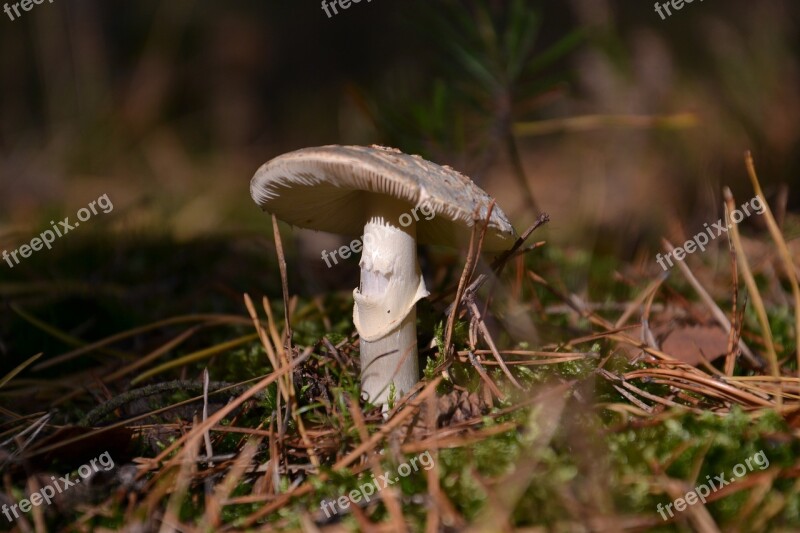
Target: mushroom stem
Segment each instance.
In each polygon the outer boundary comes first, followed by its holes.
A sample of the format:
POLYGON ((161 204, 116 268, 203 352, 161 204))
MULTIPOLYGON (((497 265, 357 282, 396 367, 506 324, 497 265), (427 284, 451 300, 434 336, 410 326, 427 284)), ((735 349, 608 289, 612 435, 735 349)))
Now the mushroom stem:
POLYGON ((418 300, 428 295, 417 260, 416 241, 416 221, 406 211, 408 204, 381 195, 373 203, 364 229, 360 287, 354 290, 354 322, 359 333, 362 374, 362 389, 374 404, 387 404, 391 385, 394 384, 395 393, 398 398, 411 389, 420 378, 417 352, 415 304, 418 300))

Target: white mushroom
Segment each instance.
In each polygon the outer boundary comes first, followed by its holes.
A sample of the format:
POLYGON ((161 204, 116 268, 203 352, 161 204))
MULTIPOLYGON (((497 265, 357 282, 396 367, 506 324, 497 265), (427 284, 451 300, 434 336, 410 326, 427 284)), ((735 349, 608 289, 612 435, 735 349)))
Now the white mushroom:
MULTIPOLYGON (((251 196, 260 207, 294 226, 354 236, 363 232, 360 287, 354 290, 354 322, 360 337, 362 389, 374 404, 386 404, 392 383, 398 397, 410 390, 419 379, 415 303, 428 294, 417 260, 416 242, 453 246, 466 241, 475 216, 485 219, 492 199, 467 177, 449 168, 384 147, 326 146, 299 150, 282 155, 264 164, 251 180, 251 196)), ((516 238, 516 233, 504 213, 494 206, 483 245, 484 251, 505 250, 516 238)))

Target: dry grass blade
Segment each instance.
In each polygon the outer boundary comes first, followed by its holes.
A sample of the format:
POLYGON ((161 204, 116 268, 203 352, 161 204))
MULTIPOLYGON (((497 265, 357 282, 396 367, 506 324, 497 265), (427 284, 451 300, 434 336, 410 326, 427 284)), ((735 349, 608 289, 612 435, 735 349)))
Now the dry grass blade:
POLYGON ((745 523, 749 520, 751 515, 758 514, 753 523, 759 524, 758 530, 767 530, 766 522, 770 517, 770 506, 776 514, 785 503, 785 499, 781 502, 777 501, 772 505, 767 504, 766 509, 762 511, 758 508, 764 503, 765 498, 773 487, 773 483, 778 474, 776 469, 774 473, 769 471, 754 479, 749 478, 744 480, 745 488, 753 487, 747 500, 739 511, 736 522, 739 523, 745 523))
MULTIPOLYGON (((320 467, 320 462, 313 449, 313 445, 308 437, 302 417, 297 414, 298 406, 295 393, 293 372, 282 377, 283 387, 284 398, 291 412, 291 416, 297 424, 302 439, 312 464, 316 467, 320 467)), ((276 360, 279 366, 277 368, 290 365, 290 358, 291 346, 289 342, 283 343, 284 337, 279 334, 277 328, 272 312, 270 303, 265 295, 262 299, 262 304, 267 315, 269 328, 277 355, 276 360)), ((284 300, 286 307, 286 322, 284 335, 291 335, 288 319, 289 307, 288 296, 284 300)))
POLYGON ((794 298, 795 316, 795 333, 797 368, 798 375, 800 375, 800 285, 798 281, 795 267, 789 250, 781 231, 761 188, 751 153, 747 151, 745 155, 745 161, 749 177, 756 195, 761 198, 761 202, 764 207, 763 212, 770 234, 777 247, 785 271, 786 277, 790 284, 794 298))
POLYGON ((170 533, 185 530, 180 521, 180 511, 192 482, 197 473, 197 465, 198 451, 202 443, 204 432, 192 432, 193 437, 186 442, 181 452, 182 460, 172 492, 167 504, 159 533, 170 533))
MULTIPOLYGON (((492 262, 491 269, 499 276, 508 261, 520 252, 527 252, 543 245, 544 241, 536 243, 528 249, 521 250, 522 246, 536 229, 549 222, 550 218, 547 213, 541 213, 537 218, 532 225, 527 228, 512 246, 509 250, 500 254, 495 261, 492 262)), ((478 289, 473 287, 473 292, 478 289)))
POLYGON ((364 442, 346 456, 335 463, 332 469, 337 470, 349 466, 355 459, 372 448, 394 429, 403 423, 405 419, 416 413, 422 403, 430 394, 435 394, 436 388, 441 381, 441 377, 437 377, 425 386, 418 396, 408 403, 407 408, 393 416, 388 422, 381 427, 379 431, 372 435, 368 441, 364 442))
POLYGON ((173 350, 190 338, 204 327, 204 325, 197 325, 183 332, 173 339, 169 341, 155 350, 134 362, 104 377, 103 380, 106 383, 110 383, 121 378, 130 373, 146 365, 173 350))
POLYGON ((527 426, 536 436, 529 446, 531 453, 520 454, 522 458, 513 471, 488 491, 490 502, 476 520, 475 526, 467 531, 486 531, 511 530, 511 515, 534 477, 534 472, 540 462, 539 455, 536 451, 548 446, 558 427, 566 402, 567 395, 563 386, 557 386, 538 396, 537 408, 531 411, 527 426))
MULTIPOLYGON (((43 508, 36 506, 31 509, 31 513, 33 516, 33 520, 36 533, 46 533, 47 531, 43 508)), ((42 488, 38 480, 34 477, 30 477, 28 480, 28 494, 33 494, 37 492, 42 488)))
MULTIPOLYGON (((433 502, 427 515, 425 529, 426 533, 438 533, 441 519, 439 508, 441 500, 441 488, 439 480, 439 470, 437 466, 439 457, 438 450, 438 442, 430 450, 433 457, 433 464, 431 469, 427 473, 428 494, 433 502)), ((429 434, 434 435, 434 440, 436 440, 437 417, 438 403, 435 396, 430 396, 426 404, 427 412, 427 427, 429 434)))
MULTIPOLYGON (((406 404, 406 408, 394 415, 375 433, 371 437, 334 464, 332 470, 338 470, 348 467, 362 455, 375 447, 385 437, 409 418, 417 413, 421 404, 431 395, 435 394, 436 388, 442 380, 441 375, 426 385, 420 393, 406 404)), ((275 499, 245 519, 242 523, 242 527, 251 527, 261 519, 265 517, 284 506, 292 498, 308 494, 314 490, 310 480, 275 499)), ((317 476, 319 482, 327 481, 328 477, 324 472, 317 476)), ((410 396, 409 392, 406 397, 410 396)))
MULTIPOLYGON (((621 377, 615 375, 603 369, 599 369, 599 373, 611 382, 618 383, 625 389, 634 393, 642 397, 663 405, 671 407, 685 407, 676 402, 648 392, 636 387, 621 377)), ((702 412, 698 409, 692 408, 688 408, 698 414, 702 412)), ((646 411, 644 414, 648 414, 646 411)))
POLYGON ((38 364, 32 369, 38 371, 69 361, 79 356, 99 349, 109 345, 162 327, 191 322, 215 321, 215 322, 246 325, 250 323, 243 317, 231 315, 192 314, 174 317, 136 328, 110 336, 104 339, 86 345, 38 364))
POLYGON ((272 223, 281 280, 284 305, 284 314, 286 343, 287 351, 291 354, 292 333, 289 316, 290 310, 289 301, 288 280, 286 262, 279 230, 278 221, 274 214, 271 215, 272 223))
MULTIPOLYGON (((276 360, 279 366, 286 365, 290 363, 290 355, 287 351, 286 346, 283 340, 286 332, 282 335, 278 330, 269 299, 265 295, 262 299, 262 306, 267 316, 267 325, 277 357, 276 360)), ((292 394, 293 380, 293 376, 290 375, 284 378, 289 393, 292 394)))
POLYGON ((44 354, 40 353, 31 357, 16 367, 10 372, 1 378, 0 379, 0 389, 4 386, 9 382, 16 376, 41 357, 44 354))
MULTIPOLYGON (((593 357, 597 355, 595 352, 561 352, 547 351, 525 350, 497 350, 502 355, 520 356, 532 358, 539 357, 547 358, 549 360, 555 360, 559 359, 570 360, 577 358, 582 358, 593 357)), ((493 352, 490 350, 482 350, 461 350, 455 353, 460 356, 467 356, 471 352, 477 355, 488 355, 493 352)), ((507 365, 513 363, 512 361, 507 361, 507 365)))
POLYGON ((613 128, 624 129, 650 129, 654 128, 667 129, 680 129, 691 128, 697 125, 697 119, 695 115, 690 113, 678 113, 678 114, 658 116, 632 115, 587 115, 567 118, 543 120, 532 122, 522 122, 514 124, 514 132, 521 137, 550 134, 564 131, 579 132, 613 128))
POLYGON ((214 492, 206 497, 206 511, 201 525, 211 530, 219 529, 221 521, 222 507, 229 497, 231 493, 235 490, 246 471, 248 470, 258 450, 260 439, 248 439, 223 481, 216 486, 214 492))
POLYGON ((641 409, 645 414, 649 415, 653 414, 653 407, 646 404, 630 393, 622 387, 612 383, 613 388, 619 393, 623 396, 641 409))
MULTIPOLYGON (((126 292, 126 288, 120 285, 97 283, 94 281, 91 283, 77 281, 61 280, 51 282, 45 282, 41 281, 20 283, 0 283, 0 296, 11 297, 17 296, 42 295, 47 295, 52 296, 53 294, 86 296, 87 295, 96 295, 99 293, 117 296, 123 296, 126 292)), ((17 243, 24 240, 20 233, 17 243)), ((11 244, 10 241, 7 246, 11 244)))
POLYGON ((533 282, 542 286, 567 305, 582 317, 588 320, 594 324, 602 327, 608 331, 616 329, 611 323, 602 317, 589 310, 589 307, 576 296, 570 297, 562 293, 543 278, 534 272, 527 270, 528 276, 533 282))
POLYGON ((657 286, 650 294, 645 303, 645 308, 641 318, 642 338, 644 342, 653 348, 659 348, 658 344, 656 341, 652 331, 650 328, 650 319, 653 308, 653 304, 658 288, 657 286))
MULTIPOLYGON (((694 505, 687 508, 689 522, 693 525, 694 530, 703 533, 719 533, 720 531, 705 505, 694 505)), ((689 488, 684 482, 667 478, 661 478, 660 482, 665 492, 674 500, 683 497, 689 488)))
MULTIPOLYGON (((245 402, 251 399, 257 394, 284 375, 293 370, 303 362, 311 355, 309 351, 295 360, 291 365, 277 370, 258 382, 246 392, 238 397, 216 412, 205 422, 195 427, 188 433, 176 440, 155 458, 149 461, 150 467, 143 466, 140 473, 151 469, 156 465, 164 461, 169 455, 180 447, 188 440, 197 438, 216 425, 223 419, 245 402)), ((171 463, 182 457, 179 452, 171 461, 171 463)))
POLYGON ((469 297, 468 302, 468 306, 472 314, 476 318, 479 330, 490 349, 492 354, 511 383, 517 388, 521 390, 522 386, 511 373, 498 351, 489 331, 482 319, 479 310, 473 300, 469 297))
MULTIPOLYGON (((83 347, 86 343, 79 339, 74 337, 36 317, 24 310, 16 304, 17 303, 12 303, 8 306, 16 314, 35 327, 70 346, 77 347, 83 347)), ((115 350, 108 349, 104 349, 100 352, 121 359, 133 359, 135 355, 115 350)))
POLYGON ((618 319, 613 328, 621 328, 643 303, 649 299, 652 303, 652 298, 655 294, 660 286, 667 277, 667 273, 662 273, 655 280, 651 281, 648 285, 628 306, 623 314, 618 319))
MULTIPOLYGON (((538 242, 528 248, 522 249, 522 246, 536 229, 547 223, 550 219, 548 213, 542 213, 537 218, 535 222, 530 226, 526 230, 515 242, 509 249, 502 253, 491 263, 490 268, 495 276, 499 276, 505 267, 509 260, 513 258, 533 250, 544 245, 544 241, 538 242)), ((476 293, 490 277, 486 274, 480 274, 476 278, 465 290, 466 293, 476 293)), ((449 316, 452 312, 455 305, 455 301, 448 306, 445 313, 449 316)), ((435 301, 444 296, 453 293, 452 288, 443 292, 442 296, 432 299, 435 301)))
POLYGON ((734 199, 730 189, 726 188, 722 191, 726 203, 727 213, 726 218, 742 274, 762 330, 765 340, 764 347, 766 351, 770 373, 774 376, 780 376, 780 370, 772 334, 763 300, 750 268, 748 259, 744 252, 737 224, 732 219, 731 215, 735 208, 734 199))
POLYGON ((466 288, 469 277, 472 271, 472 262, 476 260, 477 253, 475 252, 476 240, 476 235, 478 228, 477 224, 472 228, 467 256, 467 260, 461 275, 455 297, 450 309, 444 335, 444 353, 442 355, 445 361, 445 365, 449 365, 451 342, 459 307, 466 288))
MULTIPOLYGON (((774 407, 772 402, 744 391, 739 388, 720 381, 691 367, 684 369, 652 368, 628 372, 623 376, 627 380, 641 378, 655 379, 660 378, 673 378, 680 381, 673 381, 669 383, 679 388, 688 388, 687 383, 693 383, 701 386, 705 393, 747 405, 755 405, 765 407, 774 407)), ((662 380, 665 384, 667 380, 662 380)))
POLYGON ((29 426, 4 442, 0 443, 0 446, 5 446, 15 441, 17 444, 16 450, 12 453, 7 455, 2 463, 0 463, 0 468, 25 451, 47 425, 51 418, 51 414, 47 413, 38 418, 29 426), (22 437, 30 434, 23 442, 22 437))
MULTIPOLYGON (((542 359, 526 361, 503 361, 503 364, 509 367, 518 366, 532 366, 549 365, 565 363, 583 360, 587 357, 579 356, 562 358, 562 357, 547 359, 542 359)), ((478 361, 476 360, 481 366, 491 367, 501 365, 497 361, 489 360, 478 361)), ((468 352, 467 356, 459 356, 458 358, 460 362, 473 364, 472 361, 473 352, 468 352)))
MULTIPOLYGON (((244 293, 244 300, 246 308, 251 318, 259 339, 264 348, 270 363, 273 369, 278 369, 281 365, 278 360, 276 353, 266 333, 259 320, 257 312, 253 303, 249 295, 244 293)), ((284 397, 288 397, 288 392, 284 380, 279 380, 279 385, 281 392, 284 397)))
POLYGON ((472 351, 469 351, 467 360, 475 369, 494 396, 501 400, 501 401, 505 399, 505 395, 500 391, 488 375, 480 362, 472 351))
MULTIPOLYGON (((202 421, 206 422, 208 418, 208 403, 209 375, 207 367, 203 372, 203 402, 202 421)), ((206 450, 206 457, 209 458, 214 455, 211 439, 209 431, 206 431, 203 436, 206 450)), ((209 463, 209 466, 213 466, 213 463, 209 463)))
MULTIPOLYGON (((428 450, 432 446, 437 445, 439 449, 462 448, 482 442, 492 437, 507 434, 510 432, 519 430, 520 424, 517 422, 503 422, 491 427, 485 428, 481 430, 473 430, 466 434, 464 434, 465 427, 460 427, 458 431, 454 429, 440 432, 432 438, 409 442, 402 445, 401 450, 405 453, 418 453, 428 450)), ((469 426, 481 425, 482 420, 478 419, 474 419, 467 422, 469 426)))
POLYGON ((724 367, 724 373, 727 377, 733 375, 737 353, 736 347, 738 346, 741 340, 741 328, 743 324, 744 306, 740 313, 738 309, 739 291, 739 280, 738 267, 735 250, 730 235, 728 235, 728 244, 731 267, 731 272, 733 291, 731 306, 732 309, 731 314, 733 320, 731 329, 729 333, 726 357, 724 367))
POLYGON ((132 379, 130 384, 134 385, 152 377, 170 370, 176 368, 207 359, 221 353, 223 353, 258 339, 258 334, 250 334, 194 352, 173 360, 168 361, 149 370, 132 379))
MULTIPOLYGON (((382 501, 383 501, 390 516, 393 531, 404 532, 408 531, 403 515, 400 496, 394 487, 385 487, 378 494, 382 501)), ((362 443, 369 439, 369 433, 365 423, 363 415, 357 402, 352 401, 352 399, 347 398, 347 406, 360 437, 362 443)), ((380 466, 379 455, 373 454, 369 456, 368 461, 374 479, 378 479, 383 473, 380 466)))
MULTIPOLYGON (((681 271, 700 297, 703 302, 708 308, 719 325, 724 329, 726 333, 730 333, 732 329, 732 325, 725 314, 696 278, 689 267, 685 263, 685 261, 677 261, 677 264, 681 271)), ((741 338, 738 343, 742 353, 749 363, 757 368, 761 368, 765 365, 753 353, 741 338)), ((669 253, 674 252, 674 247, 667 239, 663 240, 664 249, 669 253)))
MULTIPOLYGON (((35 450, 31 455, 39 455, 55 451, 61 448, 69 446, 87 439, 96 437, 104 433, 108 432, 129 426, 135 422, 157 415, 164 413, 176 408, 192 404, 203 399, 202 395, 188 399, 129 418, 101 428, 94 428, 93 430, 78 436, 50 445, 35 450)), ((218 393, 234 389, 245 384, 258 381, 263 378, 254 378, 244 382, 219 389, 213 392, 218 393)))

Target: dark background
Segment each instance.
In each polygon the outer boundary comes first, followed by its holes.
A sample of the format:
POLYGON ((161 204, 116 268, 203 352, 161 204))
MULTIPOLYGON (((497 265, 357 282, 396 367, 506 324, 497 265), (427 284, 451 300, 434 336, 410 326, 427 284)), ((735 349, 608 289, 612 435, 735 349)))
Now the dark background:
MULTIPOLYGON (((152 315, 241 307, 241 292, 255 289, 278 295, 273 271, 263 267, 248 277, 242 256, 262 265, 272 259, 270 221, 256 208, 248 194, 249 180, 260 163, 288 150, 322 144, 387 144, 457 167, 485 188, 521 230, 544 210, 553 218, 540 236, 557 249, 578 249, 658 268, 653 259, 663 235, 681 242, 721 215, 721 186, 731 186, 739 205, 753 196, 742 160, 745 149, 753 150, 765 191, 779 218, 798 204, 800 118, 797 2, 789 1, 696 1, 662 21, 650 2, 581 0, 524 3, 536 16, 538 32, 524 63, 530 66, 566 38, 562 53, 525 78, 487 84, 479 72, 505 64, 503 41, 514 21, 508 14, 513 2, 362 1, 328 20, 317 1, 152 2, 57 0, 37 5, 15 22, 0 16, 0 247, 13 250, 49 227, 48 221, 70 215, 105 193, 116 207, 11 271, 1 264, 0 350, 17 345, 15 360, 41 349, 41 335, 26 334, 8 305, 38 306, 51 321, 75 320, 64 329, 94 338, 152 315), (516 135, 519 160, 536 205, 530 203, 503 135, 517 123, 550 120, 536 135, 516 135), (123 318, 96 302, 108 293, 125 293, 124 310, 142 314, 123 318), (53 286, 79 299, 62 308, 51 306, 53 286), (204 296, 223 292, 224 304, 204 296)), ((346 287, 349 273, 320 271, 319 250, 336 247, 339 238, 296 231, 288 234, 293 290, 305 295, 346 287)), ((763 231, 746 221, 746 232, 763 231)), ((787 221, 787 238, 797 234, 787 221)))

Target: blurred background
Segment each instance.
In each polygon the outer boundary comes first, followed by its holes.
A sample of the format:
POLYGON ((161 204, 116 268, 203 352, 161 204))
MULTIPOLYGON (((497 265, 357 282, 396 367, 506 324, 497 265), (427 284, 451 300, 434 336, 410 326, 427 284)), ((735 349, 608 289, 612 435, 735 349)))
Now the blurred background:
MULTIPOLYGON (((743 151, 752 149, 766 193, 780 220, 800 202, 800 65, 797 3, 790 0, 693 2, 662 21, 651 2, 593 0, 547 1, 363 1, 329 18, 317 0, 201 2, 55 0, 36 5, 17 19, 0 18, 0 250, 16 248, 105 193, 115 208, 11 270, 0 263, 0 353, 7 359, 11 343, 31 354, 48 342, 13 325, 11 303, 44 304, 56 288, 74 299, 41 308, 44 315, 75 317, 65 329, 90 338, 138 320, 135 316, 116 324, 120 310, 96 303, 107 295, 122 299, 126 312, 212 311, 227 306, 202 295, 219 294, 238 310, 242 291, 277 292, 270 223, 249 198, 249 180, 260 164, 285 151, 322 144, 384 144, 456 167, 492 194, 521 231, 545 210, 552 220, 541 235, 554 248, 610 255, 659 271, 653 259, 663 235, 681 242, 721 216, 721 186, 731 186, 739 205, 753 196, 743 164, 743 151), (92 319, 81 308, 93 305, 92 319)), ((293 290, 305 295, 352 288, 341 281, 357 272, 328 271, 319 259, 320 249, 332 249, 340 238, 296 230, 286 233, 293 290)), ((787 226, 787 241, 797 232, 787 226)))

